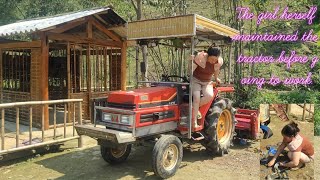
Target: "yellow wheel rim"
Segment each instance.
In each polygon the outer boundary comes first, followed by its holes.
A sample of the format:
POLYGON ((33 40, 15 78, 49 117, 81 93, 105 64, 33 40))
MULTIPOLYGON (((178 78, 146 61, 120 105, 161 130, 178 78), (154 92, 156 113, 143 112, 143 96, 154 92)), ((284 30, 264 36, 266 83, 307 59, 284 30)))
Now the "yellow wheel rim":
POLYGON ((116 148, 112 148, 111 151, 112 156, 114 156, 116 158, 120 158, 125 154, 127 147, 128 146, 123 146, 116 148))
POLYGON ((224 143, 224 141, 229 139, 228 137, 230 136, 231 132, 231 122, 232 120, 230 111, 226 109, 225 111, 224 109, 220 116, 218 120, 217 129, 217 135, 219 143, 224 143))
POLYGON ((163 155, 163 161, 162 159, 164 169, 167 171, 169 171, 173 169, 176 165, 178 161, 178 147, 174 144, 170 144, 166 150, 165 151, 163 155))

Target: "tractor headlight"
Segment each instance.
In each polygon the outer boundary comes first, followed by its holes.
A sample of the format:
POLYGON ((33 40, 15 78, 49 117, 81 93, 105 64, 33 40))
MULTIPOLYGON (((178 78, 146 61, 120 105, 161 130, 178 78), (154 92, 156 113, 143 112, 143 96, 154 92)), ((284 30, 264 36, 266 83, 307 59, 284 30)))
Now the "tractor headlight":
POLYGON ((111 114, 104 113, 103 116, 103 121, 111 121, 111 119, 112 121, 111 114))
POLYGON ((126 124, 130 124, 130 118, 131 120, 130 116, 126 115, 122 115, 121 118, 120 124, 121 123, 126 124))

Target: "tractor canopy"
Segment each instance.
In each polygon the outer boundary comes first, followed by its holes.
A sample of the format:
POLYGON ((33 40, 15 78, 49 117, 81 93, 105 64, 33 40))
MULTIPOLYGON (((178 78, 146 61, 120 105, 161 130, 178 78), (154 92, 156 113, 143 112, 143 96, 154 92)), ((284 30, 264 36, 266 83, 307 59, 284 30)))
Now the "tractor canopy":
POLYGON ((227 26, 212 20, 196 14, 190 14, 188 15, 177 16, 155 19, 150 19, 138 21, 130 22, 128 24, 128 30, 127 37, 129 41, 140 40, 153 39, 176 38, 184 38, 189 37, 196 36, 201 39, 220 40, 231 40, 232 37, 239 34, 239 31, 227 26))

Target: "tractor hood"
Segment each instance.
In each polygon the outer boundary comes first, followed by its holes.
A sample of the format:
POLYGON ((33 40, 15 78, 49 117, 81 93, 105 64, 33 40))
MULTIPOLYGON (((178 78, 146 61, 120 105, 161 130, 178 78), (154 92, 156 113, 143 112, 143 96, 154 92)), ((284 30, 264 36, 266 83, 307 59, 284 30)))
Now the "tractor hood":
POLYGON ((120 91, 112 92, 108 97, 108 105, 121 108, 139 108, 157 106, 161 105, 172 104, 176 102, 177 96, 177 92, 176 88, 172 87, 166 87, 163 86, 159 87, 154 87, 142 88, 134 90, 128 91, 120 91))

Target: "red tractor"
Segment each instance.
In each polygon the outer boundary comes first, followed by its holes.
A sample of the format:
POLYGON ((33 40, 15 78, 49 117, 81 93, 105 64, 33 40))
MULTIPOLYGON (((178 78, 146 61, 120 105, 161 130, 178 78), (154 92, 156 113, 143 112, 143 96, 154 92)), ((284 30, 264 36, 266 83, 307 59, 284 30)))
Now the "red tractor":
MULTIPOLYGON (((235 134, 235 126, 237 121, 235 117, 236 109, 232 107, 232 101, 219 95, 222 93, 235 91, 232 85, 218 87, 214 84, 214 96, 208 104, 201 106, 199 110, 202 115, 202 119, 197 120, 201 127, 196 128, 192 127, 192 106, 190 106, 192 101, 191 88, 189 78, 181 76, 172 76, 164 75, 161 82, 144 82, 151 84, 151 86, 133 90, 111 92, 109 96, 103 99, 103 105, 96 105, 93 112, 94 126, 82 125, 77 125, 76 129, 79 135, 86 135, 96 139, 101 149, 101 154, 104 160, 111 164, 117 164, 125 161, 129 155, 133 144, 139 144, 145 142, 155 142, 152 157, 152 164, 155 174, 163 178, 167 178, 173 176, 179 167, 183 156, 183 149, 182 142, 193 143, 201 143, 210 153, 222 155, 227 153, 235 134), (177 83, 176 79, 180 79, 177 83)), ((224 40, 226 38, 238 33, 238 31, 213 21, 197 15, 188 15, 169 18, 165 18, 166 22, 170 25, 170 21, 176 23, 171 25, 175 27, 179 27, 183 28, 186 24, 179 24, 190 20, 191 31, 189 36, 185 29, 180 30, 184 32, 170 32, 177 35, 173 37, 179 37, 179 33, 185 38, 190 36, 190 53, 195 49, 195 33, 199 39, 203 37, 215 40, 217 39, 224 40)), ((148 32, 152 33, 152 39, 165 37, 159 32, 154 32, 154 29, 163 28, 165 25, 159 21, 164 19, 158 19, 156 20, 148 20, 129 23, 128 28, 128 36, 131 40, 148 39, 148 32), (154 27, 148 30, 148 29, 141 30, 142 27, 154 27), (143 34, 136 34, 143 31, 143 34), (144 24, 152 24, 152 26, 144 24)), ((253 112, 249 111, 249 117, 244 114, 238 116, 245 120, 251 117, 253 112)), ((247 130, 244 125, 241 130, 247 130)), ((248 124, 252 124, 250 118, 248 124)), ((252 132, 250 126, 249 135, 252 132)), ((168 38, 173 38, 171 34, 168 38)), ((192 73, 190 69, 190 77, 192 73)))
POLYGON ((123 91, 113 92, 104 100, 107 102, 105 106, 95 106, 95 124, 105 126, 105 129, 83 125, 75 126, 79 135, 87 135, 97 139, 101 149, 101 154, 104 160, 112 164, 119 163, 125 161, 130 153, 132 144, 147 141, 156 141, 153 151, 152 164, 155 173, 163 178, 167 178, 173 175, 180 165, 183 154, 182 140, 190 143, 199 142, 206 147, 209 152, 221 154, 227 153, 234 135, 235 125, 235 110, 232 106, 231 100, 219 97, 217 92, 229 92, 233 91, 233 87, 215 87, 215 97, 207 104, 199 108, 204 117, 200 120, 200 128, 192 128, 191 139, 188 138, 188 131, 189 125, 188 118, 189 104, 188 100, 189 94, 187 86, 183 83, 167 82, 160 82, 152 87, 142 88, 130 91, 123 91))

